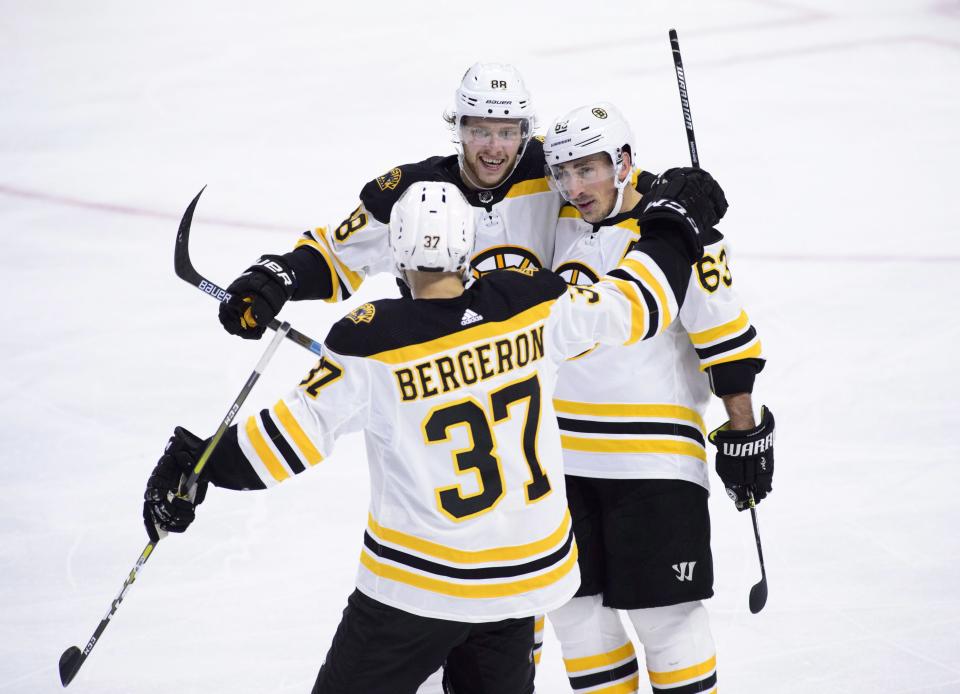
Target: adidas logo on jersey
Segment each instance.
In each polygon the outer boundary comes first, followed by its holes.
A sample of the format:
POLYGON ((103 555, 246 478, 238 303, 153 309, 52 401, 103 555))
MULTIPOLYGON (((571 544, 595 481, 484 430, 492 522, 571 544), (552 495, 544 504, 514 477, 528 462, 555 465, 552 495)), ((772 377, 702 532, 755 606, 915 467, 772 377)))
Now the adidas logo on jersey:
POLYGON ((472 324, 483 320, 483 316, 467 308, 464 313, 461 319, 461 325, 464 326, 472 324))

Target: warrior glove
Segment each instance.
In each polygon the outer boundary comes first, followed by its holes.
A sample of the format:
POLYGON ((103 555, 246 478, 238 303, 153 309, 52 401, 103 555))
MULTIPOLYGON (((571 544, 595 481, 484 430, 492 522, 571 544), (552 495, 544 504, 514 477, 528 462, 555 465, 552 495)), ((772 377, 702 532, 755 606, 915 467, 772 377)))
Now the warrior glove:
POLYGON ((182 482, 189 476, 201 454, 206 442, 182 427, 176 427, 173 436, 169 439, 163 455, 157 463, 148 480, 144 496, 143 513, 144 524, 151 541, 155 543, 159 541, 161 531, 183 533, 195 519, 195 507, 204 500, 208 483, 202 476, 187 496, 178 496, 182 482))
POLYGON ((264 255, 226 288, 231 298, 220 304, 219 315, 220 322, 228 332, 246 339, 259 339, 263 334, 269 322, 274 319, 284 305, 293 295, 297 285, 295 274, 286 256, 264 255))
POLYGON ((757 504, 772 491, 772 479, 774 468, 774 456, 773 451, 775 424, 773 414, 764 405, 761 409, 761 420, 759 425, 749 430, 730 430, 728 422, 710 433, 708 438, 718 449, 716 457, 716 471, 723 482, 728 495, 735 503, 738 510, 742 511, 750 507, 750 493, 757 504))
POLYGON ((660 175, 642 199, 643 211, 639 219, 643 233, 658 232, 680 234, 690 262, 695 262, 702 257, 703 247, 701 233, 717 224, 724 215, 728 206, 723 190, 713 177, 704 170, 686 167, 670 169, 660 175))

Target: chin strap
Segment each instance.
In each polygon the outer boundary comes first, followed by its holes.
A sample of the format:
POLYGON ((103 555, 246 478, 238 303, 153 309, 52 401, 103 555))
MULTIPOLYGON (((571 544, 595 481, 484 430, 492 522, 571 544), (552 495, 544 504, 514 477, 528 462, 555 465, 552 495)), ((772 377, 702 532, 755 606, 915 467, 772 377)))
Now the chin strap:
POLYGON ((603 219, 609 219, 619 214, 620 214, 623 201, 625 188, 632 181, 634 169, 631 166, 627 173, 626 177, 621 181, 618 180, 615 184, 617 191, 617 197, 614 205, 610 213, 603 219))

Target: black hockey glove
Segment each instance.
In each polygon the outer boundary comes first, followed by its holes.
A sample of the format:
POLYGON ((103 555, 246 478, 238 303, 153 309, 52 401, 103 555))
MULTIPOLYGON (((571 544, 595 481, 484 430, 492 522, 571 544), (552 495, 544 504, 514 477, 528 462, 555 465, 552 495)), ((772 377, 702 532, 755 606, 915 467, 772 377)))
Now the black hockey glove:
POLYGON ((645 232, 681 233, 692 264, 702 256, 703 245, 700 233, 716 225, 726 212, 728 205, 722 188, 707 171, 687 167, 670 169, 661 174, 643 197, 644 208, 639 220, 645 232))
POLYGON ((226 291, 231 295, 229 300, 220 304, 219 313, 220 322, 229 333, 248 339, 259 339, 265 331, 268 323, 274 319, 288 299, 292 298, 296 285, 296 278, 290 264, 284 256, 272 255, 265 255, 228 286, 226 291))
POLYGON ((165 451, 149 477, 144 495, 143 516, 145 527, 152 542, 159 541, 159 531, 183 533, 195 519, 195 507, 204 500, 208 483, 202 476, 188 499, 176 496, 182 480, 189 475, 203 451, 206 442, 182 427, 176 427, 166 446, 165 451))
POLYGON ((729 421, 710 433, 708 438, 718 449, 716 457, 716 472, 723 482, 728 495, 735 503, 738 510, 742 511, 750 507, 750 492, 757 504, 772 491, 772 480, 774 469, 774 452, 775 424, 773 414, 764 406, 761 410, 761 420, 759 425, 749 430, 728 430, 729 421))

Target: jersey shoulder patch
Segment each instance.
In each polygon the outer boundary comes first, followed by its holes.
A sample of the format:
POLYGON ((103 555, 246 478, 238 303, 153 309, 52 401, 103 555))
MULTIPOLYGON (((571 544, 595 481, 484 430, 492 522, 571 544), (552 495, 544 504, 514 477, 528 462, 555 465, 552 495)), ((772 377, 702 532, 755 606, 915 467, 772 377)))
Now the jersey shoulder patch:
POLYGON ((388 225, 392 206, 412 184, 421 181, 446 181, 453 182, 448 170, 451 164, 456 167, 456 156, 448 157, 435 156, 416 163, 402 165, 394 167, 367 183, 362 189, 360 195, 361 202, 368 212, 378 221, 388 225))
POLYGON ((391 323, 391 314, 397 314, 395 304, 407 301, 402 299, 384 299, 366 303, 351 311, 332 326, 325 340, 324 344, 336 353, 352 356, 363 356, 377 350, 376 345, 387 324, 391 323))

